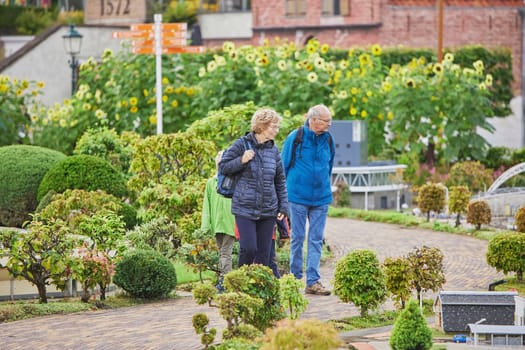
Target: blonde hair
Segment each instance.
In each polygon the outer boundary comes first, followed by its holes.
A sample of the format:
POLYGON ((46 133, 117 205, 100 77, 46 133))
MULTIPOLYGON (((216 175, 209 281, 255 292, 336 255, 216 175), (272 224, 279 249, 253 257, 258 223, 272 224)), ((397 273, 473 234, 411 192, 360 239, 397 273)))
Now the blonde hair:
POLYGON ((275 110, 268 108, 263 108, 256 111, 253 115, 251 121, 251 131, 256 133, 260 133, 268 128, 271 123, 281 123, 282 118, 275 110))

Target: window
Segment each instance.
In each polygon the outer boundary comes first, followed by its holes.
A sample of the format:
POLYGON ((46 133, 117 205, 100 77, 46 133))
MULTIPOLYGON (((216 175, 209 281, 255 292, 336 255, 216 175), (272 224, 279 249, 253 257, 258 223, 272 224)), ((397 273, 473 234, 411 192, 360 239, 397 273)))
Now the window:
POLYGON ((350 8, 349 1, 351 0, 322 0, 322 14, 324 15, 335 16, 339 15, 344 16, 348 16, 350 13, 350 8))
POLYGON ((286 2, 286 16, 304 16, 306 13, 306 0, 285 0, 286 2))

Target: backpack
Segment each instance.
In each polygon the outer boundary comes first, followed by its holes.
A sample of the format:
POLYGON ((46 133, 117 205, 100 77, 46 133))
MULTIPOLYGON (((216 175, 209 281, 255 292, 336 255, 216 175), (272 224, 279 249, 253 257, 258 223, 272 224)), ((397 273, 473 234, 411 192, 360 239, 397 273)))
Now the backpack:
MULTIPOLYGON (((291 157, 290 163, 287 169, 289 169, 293 167, 295 162, 295 157, 297 146, 302 143, 304 131, 303 126, 300 126, 297 130, 297 132, 292 146, 291 157)), ((329 137, 328 138, 328 142, 330 149, 332 157, 334 156, 335 152, 333 145, 333 138, 331 134, 327 131, 329 137)))
MULTIPOLYGON (((240 177, 240 172, 236 174, 226 175, 221 172, 219 167, 217 177, 217 192, 223 196, 227 198, 232 198, 234 193, 235 187, 239 177, 240 177)), ((244 138, 246 137, 241 137, 244 145, 245 150, 251 149, 249 142, 244 138)), ((224 153, 223 156, 224 158, 224 153)))

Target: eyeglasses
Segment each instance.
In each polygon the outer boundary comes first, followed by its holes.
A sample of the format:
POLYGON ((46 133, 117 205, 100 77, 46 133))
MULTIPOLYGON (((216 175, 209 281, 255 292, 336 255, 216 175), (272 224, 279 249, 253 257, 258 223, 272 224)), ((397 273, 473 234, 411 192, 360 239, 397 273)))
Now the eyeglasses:
POLYGON ((332 120, 330 119, 326 119, 318 118, 318 120, 322 121, 327 124, 330 125, 332 124, 332 120))

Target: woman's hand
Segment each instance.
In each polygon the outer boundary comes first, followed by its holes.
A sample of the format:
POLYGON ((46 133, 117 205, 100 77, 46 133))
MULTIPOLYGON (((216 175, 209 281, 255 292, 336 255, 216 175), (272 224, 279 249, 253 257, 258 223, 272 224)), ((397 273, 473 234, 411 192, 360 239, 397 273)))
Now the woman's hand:
POLYGON ((277 219, 279 220, 283 220, 286 216, 286 215, 280 212, 277 214, 277 219))
POLYGON ((254 158, 255 151, 254 153, 254 151, 250 149, 251 150, 245 150, 244 154, 242 155, 241 162, 243 164, 245 164, 254 158))

